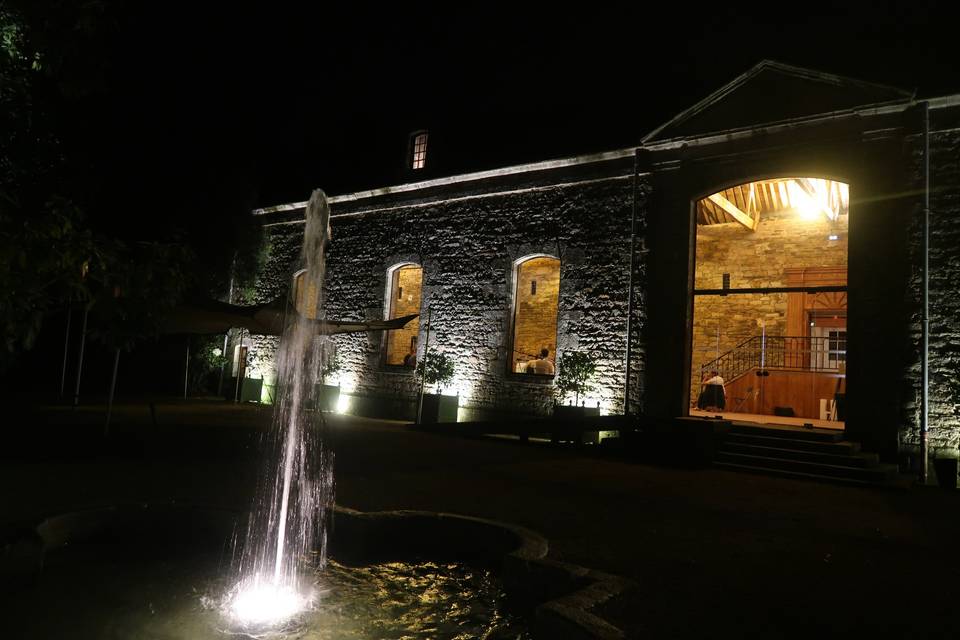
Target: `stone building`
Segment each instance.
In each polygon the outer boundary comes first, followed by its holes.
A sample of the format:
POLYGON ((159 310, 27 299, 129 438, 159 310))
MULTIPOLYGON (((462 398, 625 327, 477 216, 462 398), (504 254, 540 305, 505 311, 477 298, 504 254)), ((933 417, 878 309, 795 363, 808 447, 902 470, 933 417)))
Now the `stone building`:
MULTIPOLYGON (((458 394, 461 421, 520 414, 547 415, 557 400, 553 376, 526 373, 526 363, 546 347, 552 360, 570 351, 588 352, 598 365, 595 386, 584 402, 607 413, 632 412, 659 419, 695 413, 703 370, 726 371, 729 412, 831 422, 889 461, 919 444, 921 420, 922 236, 925 202, 930 206, 929 434, 934 449, 953 452, 960 441, 960 381, 955 374, 960 226, 960 95, 920 99, 910 92, 765 61, 646 136, 638 145, 614 151, 422 181, 331 197, 333 242, 328 257, 326 307, 329 318, 370 321, 420 311, 420 320, 394 335, 354 334, 336 337, 342 364, 338 379, 355 412, 411 416, 417 385, 413 370, 402 363, 411 348, 422 358, 429 310, 430 348, 454 357, 456 374, 448 393, 458 394), (631 282, 632 290, 630 384, 626 385, 631 282)), ((256 210, 267 231, 271 250, 257 290, 262 302, 292 291, 305 202, 256 210)), ((252 374, 270 376, 271 343, 254 337, 252 347, 260 359, 252 374)))

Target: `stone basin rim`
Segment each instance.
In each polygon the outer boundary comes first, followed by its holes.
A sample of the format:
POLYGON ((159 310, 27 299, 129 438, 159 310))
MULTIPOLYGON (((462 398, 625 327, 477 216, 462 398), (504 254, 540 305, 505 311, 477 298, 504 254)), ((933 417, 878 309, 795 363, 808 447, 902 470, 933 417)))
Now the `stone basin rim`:
MULTIPOLYGON (((637 586, 632 580, 585 567, 548 558, 549 544, 545 537, 526 527, 489 519, 452 513, 401 509, 367 512, 335 504, 334 523, 350 522, 356 525, 423 526, 443 528, 464 535, 465 527, 475 527, 478 539, 496 531, 514 538, 509 550, 503 549, 499 573, 507 592, 532 603, 534 615, 531 621, 531 630, 535 638, 556 638, 613 640, 627 637, 622 630, 594 611, 602 605, 619 599, 637 586)), ((43 555, 67 545, 78 533, 96 531, 98 527, 109 527, 111 520, 105 516, 143 513, 160 514, 164 511, 244 518, 245 512, 222 507, 174 502, 125 502, 60 512, 39 518, 29 525, 9 529, 0 541, 4 552, 1 556, 0 575, 14 573, 27 578, 42 571, 43 555), (14 566, 18 557, 27 563, 20 562, 20 572, 14 566)))

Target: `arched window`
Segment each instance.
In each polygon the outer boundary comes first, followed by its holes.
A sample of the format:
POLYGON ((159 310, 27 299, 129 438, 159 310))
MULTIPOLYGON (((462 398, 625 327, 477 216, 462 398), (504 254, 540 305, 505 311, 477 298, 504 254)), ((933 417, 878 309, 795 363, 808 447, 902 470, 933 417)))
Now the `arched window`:
POLYGON ((295 307, 299 313, 309 318, 314 319, 318 318, 318 289, 315 283, 311 282, 305 288, 304 285, 306 270, 298 272, 294 277, 293 288, 293 298, 295 307))
MULTIPOLYGON (((388 292, 386 304, 386 319, 392 319, 407 315, 420 313, 422 274, 422 267, 414 264, 402 264, 388 270, 388 292)), ((385 362, 386 365, 415 366, 417 339, 419 328, 419 317, 407 324, 403 329, 387 331, 385 362), (407 354, 413 354, 409 359, 407 354)))
POLYGON ((551 375, 555 365, 557 329, 557 317, 560 277, 560 259, 548 256, 534 256, 519 261, 515 267, 515 279, 514 310, 511 371, 551 375), (534 360, 541 361, 538 365, 528 366, 534 360), (543 365, 542 360, 548 360, 550 365, 543 365), (543 350, 547 350, 547 356, 543 356, 543 350))

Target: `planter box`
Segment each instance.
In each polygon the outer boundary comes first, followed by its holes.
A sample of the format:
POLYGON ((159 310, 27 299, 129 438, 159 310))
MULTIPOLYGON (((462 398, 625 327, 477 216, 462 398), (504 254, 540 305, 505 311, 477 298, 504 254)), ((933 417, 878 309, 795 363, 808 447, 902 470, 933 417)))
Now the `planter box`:
POLYGON ((321 411, 328 412, 335 412, 339 401, 340 393, 340 386, 336 386, 324 384, 317 384, 317 391, 318 407, 321 411))
POLYGON ((457 419, 459 400, 459 396, 449 396, 433 394, 424 394, 421 418, 420 423, 456 423, 457 419))
MULTIPOLYGON (((243 378, 238 399, 241 402, 260 402, 263 384, 263 380, 256 378, 243 378)), ((225 399, 232 402, 236 398, 237 382, 237 377, 226 379, 223 391, 225 399)))
POLYGON ((599 407, 555 405, 553 414, 554 418, 562 420, 581 420, 585 418, 600 415, 600 411, 599 407))
POLYGON ((958 460, 955 458, 934 458, 932 461, 938 485, 942 488, 952 490, 957 489, 958 473, 958 460))
POLYGON ((350 414, 357 416, 382 419, 403 420, 412 422, 416 419, 417 401, 416 396, 403 397, 383 396, 360 394, 350 394, 350 414))

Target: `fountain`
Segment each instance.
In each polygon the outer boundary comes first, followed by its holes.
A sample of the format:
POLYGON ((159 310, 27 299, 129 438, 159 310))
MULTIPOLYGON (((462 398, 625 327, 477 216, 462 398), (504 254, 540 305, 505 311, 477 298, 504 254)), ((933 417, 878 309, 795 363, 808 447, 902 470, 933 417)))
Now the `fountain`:
MULTIPOLYGON (((524 622, 509 611, 534 606, 547 594, 561 594, 583 587, 587 570, 545 560, 547 542, 526 529, 491 521, 447 514, 397 511, 366 514, 333 505, 333 455, 324 439, 326 425, 317 404, 318 377, 325 357, 333 352, 322 297, 326 247, 329 239, 329 211, 323 191, 316 190, 308 203, 302 253, 306 286, 317 287, 317 313, 287 312, 277 358, 277 397, 257 489, 246 523, 238 527, 236 512, 174 504, 126 504, 66 513, 46 518, 15 535, 0 538, 0 584, 24 584, 30 587, 1 593, 0 614, 11 637, 196 640, 296 637, 303 640, 381 638, 530 638, 524 622), (327 521, 336 513, 338 534, 330 545, 332 559, 328 562, 327 521), (224 543, 233 529, 232 560, 224 561, 224 543), (225 579, 224 563, 233 567, 225 579)), ((573 624, 605 628, 582 609, 559 603, 538 617, 550 628, 542 637, 558 637, 554 630, 573 624)), ((589 593, 574 600, 589 605, 606 599, 610 591, 588 584, 589 593)), ((387 330, 393 327, 367 323, 348 330, 387 330)))
POLYGON ((288 313, 277 353, 277 397, 267 456, 253 503, 245 537, 238 545, 237 582, 225 597, 224 606, 229 617, 243 629, 281 624, 312 604, 314 597, 303 569, 309 557, 322 568, 327 559, 325 521, 333 503, 333 456, 323 439, 324 423, 322 412, 317 410, 317 385, 324 360, 334 349, 329 337, 318 335, 315 319, 324 321, 323 287, 326 248, 330 237, 328 204, 323 190, 314 190, 307 205, 305 229, 300 259, 305 270, 301 287, 318 292, 315 309, 300 309, 288 313))

